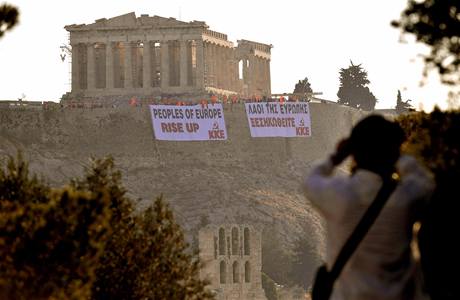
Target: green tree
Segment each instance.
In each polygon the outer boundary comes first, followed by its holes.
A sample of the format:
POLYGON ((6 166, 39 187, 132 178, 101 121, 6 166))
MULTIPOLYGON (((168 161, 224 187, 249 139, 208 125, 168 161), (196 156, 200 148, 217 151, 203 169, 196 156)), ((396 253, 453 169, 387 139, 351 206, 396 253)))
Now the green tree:
POLYGON ((110 214, 108 196, 105 192, 95 194, 84 191, 77 191, 70 187, 52 189, 36 177, 29 176, 27 163, 19 156, 17 160, 10 158, 6 168, 0 170, 0 299, 86 299, 90 297, 92 284, 95 280, 95 270, 103 251, 110 229, 110 214))
POLYGON ((10 30, 18 23, 19 19, 19 12, 17 8, 11 5, 4 3, 0 5, 0 38, 3 36, 6 31, 10 30))
POLYGON ((212 295, 205 288, 207 282, 199 280, 199 261, 186 251, 188 247, 181 229, 174 219, 172 212, 160 197, 155 200, 154 205, 140 214, 134 214, 133 201, 126 196, 126 192, 121 183, 121 173, 115 169, 112 158, 95 160, 87 170, 84 179, 74 180, 72 184, 77 190, 88 190, 95 192, 102 190, 108 190, 112 215, 112 232, 108 239, 106 247, 96 271, 96 280, 93 286, 93 299, 211 299, 212 295))
POLYGON ((395 109, 397 113, 402 114, 400 113, 405 113, 413 110, 413 108, 411 104, 408 103, 412 101, 410 100, 403 101, 402 98, 400 90, 398 90, 397 97, 397 99, 395 109))
POLYGON ((197 252, 199 251, 199 239, 198 241, 199 232, 200 230, 210 224, 210 221, 208 216, 206 215, 202 215, 200 218, 199 222, 196 227, 191 230, 192 237, 191 246, 192 251, 197 252))
POLYGON ((313 92, 313 91, 307 77, 306 76, 303 80, 299 80, 297 84, 295 86, 293 93, 298 94, 308 94, 313 92))
POLYGON ((262 272, 261 277, 262 289, 263 287, 266 296, 268 300, 278 300, 277 285, 269 276, 262 272))
POLYGON ((377 100, 367 86, 370 82, 367 77, 367 72, 359 65, 354 65, 351 61, 351 65, 347 69, 342 68, 340 71, 340 86, 337 94, 339 104, 347 105, 359 109, 369 111, 373 110, 376 104, 377 100))
POLYGON ((181 229, 174 219, 172 212, 160 197, 156 199, 153 205, 141 213, 134 213, 132 200, 125 196, 126 192, 121 183, 121 173, 115 169, 112 158, 93 160, 84 177, 72 180, 70 185, 61 189, 52 189, 41 180, 29 176, 27 165, 20 157, 17 162, 11 159, 5 171, 0 171, 0 299, 211 299, 212 295, 206 288, 206 282, 199 279, 199 261, 190 254, 181 229))
POLYGON ((392 25, 401 29, 402 33, 414 34, 417 41, 421 42, 431 47, 431 52, 424 56, 425 64, 425 68, 424 75, 426 76, 428 70, 435 69, 440 73, 443 82, 449 84, 455 84, 460 83, 460 2, 456 0, 445 0, 441 1, 431 0, 409 0, 406 7, 398 21, 393 21, 392 25))
POLYGON ((310 287, 314 278, 315 273, 317 269, 321 263, 321 259, 318 255, 315 247, 312 243, 311 239, 306 236, 301 236, 295 240, 294 244, 293 255, 293 260, 290 277, 296 285, 301 286, 304 290, 308 290, 310 287))
POLYGON ((282 244, 282 240, 273 228, 274 227, 266 227, 262 233, 262 272, 264 273, 278 284, 285 285, 292 285, 293 281, 290 277, 290 272, 292 264, 293 258, 286 250, 286 248, 282 244))

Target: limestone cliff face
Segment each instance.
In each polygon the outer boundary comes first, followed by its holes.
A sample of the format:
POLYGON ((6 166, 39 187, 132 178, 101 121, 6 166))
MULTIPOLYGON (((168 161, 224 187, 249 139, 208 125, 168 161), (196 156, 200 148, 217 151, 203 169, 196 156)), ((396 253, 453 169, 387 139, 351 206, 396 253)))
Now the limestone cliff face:
POLYGON ((306 234, 320 243, 322 229, 319 218, 304 196, 300 187, 304 176, 313 162, 324 157, 333 150, 337 140, 347 134, 352 126, 363 114, 350 108, 332 104, 311 103, 312 138, 251 138, 243 104, 225 105, 225 119, 229 137, 227 141, 183 142, 158 141, 154 139, 150 116, 148 108, 78 109, 67 109, 52 111, 30 110, 0 110, 0 160, 5 160, 8 155, 14 155, 19 148, 29 161, 33 172, 41 174, 53 185, 65 183, 72 177, 80 176, 90 156, 101 157, 111 154, 123 175, 124 183, 133 199, 142 198, 138 203, 140 209, 146 206, 158 195, 163 194, 174 210, 177 218, 188 231, 192 231, 198 224, 201 217, 206 216, 211 223, 250 223, 261 227, 272 226, 288 241, 301 234, 306 234), (302 231, 309 227, 308 234, 302 231))

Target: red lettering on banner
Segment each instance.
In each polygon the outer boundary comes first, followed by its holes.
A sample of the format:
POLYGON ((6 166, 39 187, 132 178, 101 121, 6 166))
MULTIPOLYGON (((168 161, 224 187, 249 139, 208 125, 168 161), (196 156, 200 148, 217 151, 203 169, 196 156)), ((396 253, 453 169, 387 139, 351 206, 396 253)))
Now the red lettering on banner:
POLYGON ((296 135, 299 136, 308 136, 309 134, 309 128, 307 127, 297 127, 296 130, 296 135))
POLYGON ((224 139, 225 137, 224 130, 209 130, 208 129, 209 139, 224 139))
POLYGON ((186 130, 189 132, 197 132, 199 128, 199 124, 197 123, 186 123, 186 130))
POLYGON ((183 125, 182 123, 161 123, 161 128, 162 132, 171 133, 182 133, 184 132, 183 125))

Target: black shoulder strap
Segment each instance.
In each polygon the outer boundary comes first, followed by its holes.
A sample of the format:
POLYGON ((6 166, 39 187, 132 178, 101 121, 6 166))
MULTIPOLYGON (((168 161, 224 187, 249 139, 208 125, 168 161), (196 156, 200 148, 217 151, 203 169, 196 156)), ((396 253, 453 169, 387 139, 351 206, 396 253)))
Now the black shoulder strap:
POLYGON ((384 179, 383 184, 376 197, 367 210, 350 236, 341 250, 330 272, 332 280, 336 280, 339 276, 344 266, 366 234, 376 219, 387 200, 394 190, 397 184, 397 180, 391 178, 384 179))

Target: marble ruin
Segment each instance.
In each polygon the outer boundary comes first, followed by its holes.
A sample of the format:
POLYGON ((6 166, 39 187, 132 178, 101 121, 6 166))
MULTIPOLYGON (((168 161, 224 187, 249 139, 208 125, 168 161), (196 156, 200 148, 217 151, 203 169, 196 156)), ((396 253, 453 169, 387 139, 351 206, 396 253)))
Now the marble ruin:
POLYGON ((266 300, 265 294, 262 288, 261 277, 261 267, 262 263, 261 246, 261 233, 252 226, 248 225, 226 224, 225 225, 215 226, 208 225, 199 231, 199 242, 200 258, 204 265, 201 270, 200 275, 203 279, 208 279, 210 282, 210 287, 215 293, 217 300, 240 300, 244 299, 261 300, 266 300))
POLYGON ((156 97, 173 97, 177 99, 189 100, 207 95, 238 95, 244 97, 262 97, 271 95, 270 76, 270 59, 271 45, 245 40, 238 40, 236 48, 225 34, 210 30, 206 23, 199 21, 185 22, 174 19, 143 14, 138 18, 134 12, 108 19, 100 19, 91 24, 69 25, 64 27, 69 33, 72 56, 71 65, 71 92, 64 96, 68 99, 99 99, 117 96, 136 96, 141 98, 156 97))

